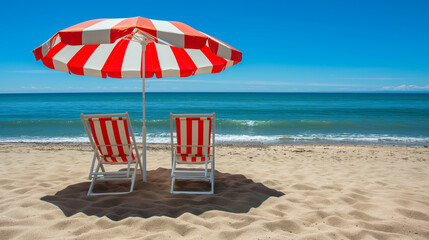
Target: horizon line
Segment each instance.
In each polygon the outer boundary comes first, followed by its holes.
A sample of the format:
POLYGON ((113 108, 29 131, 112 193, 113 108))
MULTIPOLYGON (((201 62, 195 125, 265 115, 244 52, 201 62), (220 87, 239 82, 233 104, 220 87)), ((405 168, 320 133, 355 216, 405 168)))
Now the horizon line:
MULTIPOLYGON (((429 94, 429 91, 290 91, 280 92, 274 91, 256 92, 241 92, 237 91, 237 92, 232 91, 218 92, 190 91, 167 91, 163 92, 159 91, 155 91, 153 92, 146 92, 147 94, 156 93, 326 93, 345 94, 368 93, 396 94, 399 93, 406 94, 408 93, 413 94, 417 93, 424 94, 429 94)), ((105 92, 4 92, 0 92, 0 95, 15 94, 92 94, 97 93, 95 94, 111 93, 109 94, 116 93, 130 93, 134 94, 135 93, 142 94, 142 92, 140 91, 126 92, 128 91, 120 92, 111 92, 107 91, 105 92)))

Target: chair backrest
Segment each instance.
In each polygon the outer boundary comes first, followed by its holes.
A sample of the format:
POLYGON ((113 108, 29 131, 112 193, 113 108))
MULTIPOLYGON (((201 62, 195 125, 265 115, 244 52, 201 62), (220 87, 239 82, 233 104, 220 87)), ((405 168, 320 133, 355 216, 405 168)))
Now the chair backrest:
MULTIPOLYGON (((215 114, 171 114, 171 126, 174 119, 176 127, 176 133, 177 145, 193 145, 193 147, 177 147, 176 151, 178 155, 189 157, 200 157, 206 154, 206 153, 210 154, 210 150, 214 144, 214 125, 215 114), (213 129, 213 136, 212 133, 212 127, 213 129)), ((170 133, 173 134, 173 128, 170 133)))
MULTIPOLYGON (((135 143, 134 137, 127 112, 124 114, 115 114, 109 115, 105 114, 95 115, 85 115, 81 114, 82 120, 93 147, 98 149, 99 154, 103 157, 106 162, 128 162, 127 157, 129 156, 132 142, 135 143), (129 137, 132 136, 133 140, 129 137)), ((134 159, 134 155, 132 152, 132 156, 134 159)))

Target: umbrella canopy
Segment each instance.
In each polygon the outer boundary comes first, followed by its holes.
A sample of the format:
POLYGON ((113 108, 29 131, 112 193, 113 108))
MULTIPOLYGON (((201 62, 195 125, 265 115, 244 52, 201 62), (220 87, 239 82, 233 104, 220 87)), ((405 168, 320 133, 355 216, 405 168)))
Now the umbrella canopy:
POLYGON ((143 78, 143 126, 142 130, 144 181, 146 181, 146 135, 145 112, 145 78, 158 77, 185 77, 200 74, 218 73, 227 68, 236 64, 242 60, 242 53, 229 45, 205 33, 198 31, 187 25, 179 22, 154 20, 141 17, 110 19, 95 19, 78 24, 60 31, 39 47, 33 50, 36 60, 42 60, 43 64, 49 68, 79 75, 100 77, 125 78, 143 78))
POLYGON ((241 61, 242 53, 227 44, 204 33, 198 31, 185 24, 177 22, 152 20, 140 17, 121 19, 97 19, 78 24, 58 32, 49 40, 33 51, 37 61, 41 59, 45 66, 54 69, 79 75, 102 77, 123 78, 152 78, 154 74, 157 78, 168 77, 186 77, 192 75, 212 73, 217 73, 241 61), (141 57, 144 50, 145 58, 141 57), (141 75, 144 68, 145 76, 141 75))

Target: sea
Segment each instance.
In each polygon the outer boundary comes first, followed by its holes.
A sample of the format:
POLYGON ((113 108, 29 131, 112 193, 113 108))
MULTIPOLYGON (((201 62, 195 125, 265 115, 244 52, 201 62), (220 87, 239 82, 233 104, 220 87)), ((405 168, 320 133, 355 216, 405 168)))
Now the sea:
MULTIPOLYGON (((146 96, 146 111, 148 143, 170 143, 170 130, 169 113, 216 113, 216 143, 315 144, 372 144, 395 145, 429 145, 429 93, 194 93, 148 92, 146 96)), ((132 126, 137 138, 141 141, 142 115, 142 93, 45 93, 43 94, 0 94, 0 142, 85 142, 89 141, 80 118, 80 113, 89 114, 128 112, 132 121, 132 126)))

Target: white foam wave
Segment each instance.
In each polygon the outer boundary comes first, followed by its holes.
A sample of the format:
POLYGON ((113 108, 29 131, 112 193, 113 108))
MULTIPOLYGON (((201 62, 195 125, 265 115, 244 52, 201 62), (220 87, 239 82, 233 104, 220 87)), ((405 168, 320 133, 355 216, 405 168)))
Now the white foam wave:
POLYGON ((222 125, 223 124, 234 124, 244 126, 252 127, 256 127, 256 126, 270 122, 271 121, 257 120, 236 120, 218 119, 220 120, 216 120, 222 125))
MULTIPOLYGON (((298 135, 289 136, 281 135, 264 136, 260 135, 238 135, 216 134, 216 142, 221 143, 253 142, 260 142, 268 144, 289 143, 294 142, 339 143, 358 143, 381 144, 401 144, 420 145, 429 144, 429 137, 408 137, 370 134, 366 135, 358 134, 320 134, 298 135)), ((29 136, 13 137, 6 137, 0 138, 0 142, 89 142, 88 137, 81 135, 83 136, 71 137, 33 137, 29 136)), ((147 136, 147 143, 170 143, 170 133, 149 133, 147 136)), ((142 137, 137 132, 136 137, 136 141, 141 143, 142 137)))
POLYGON ((285 136, 279 139, 281 140, 310 141, 318 140, 316 141, 323 141, 346 142, 371 142, 375 143, 380 142, 378 143, 387 142, 394 142, 413 143, 411 142, 420 143, 429 143, 429 137, 411 137, 393 136, 381 134, 370 134, 366 135, 360 134, 330 134, 326 135, 318 134, 310 134, 312 135, 307 135, 285 136))
POLYGON ((88 137, 2 137, 4 138, 0 138, 0 142, 89 142, 89 141, 88 137))

